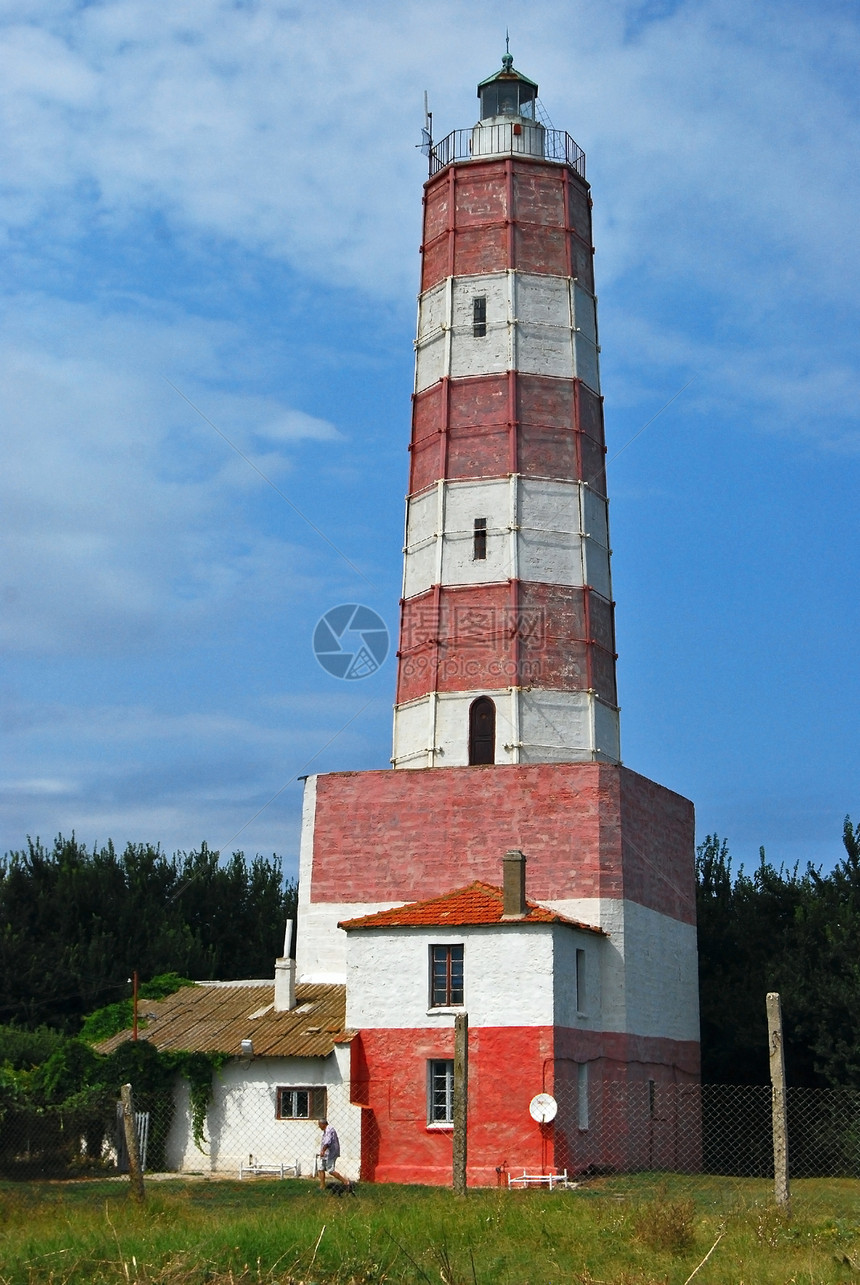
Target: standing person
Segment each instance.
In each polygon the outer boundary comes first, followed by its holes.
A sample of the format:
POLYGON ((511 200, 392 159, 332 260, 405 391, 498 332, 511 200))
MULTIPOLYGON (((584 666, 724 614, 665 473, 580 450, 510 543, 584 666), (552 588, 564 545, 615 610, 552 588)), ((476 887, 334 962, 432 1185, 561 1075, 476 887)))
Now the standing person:
POLYGON ((343 1176, 336 1170, 335 1166, 340 1154, 340 1147, 339 1140, 336 1130, 324 1118, 318 1121, 319 1128, 323 1131, 320 1148, 320 1157, 319 1174, 321 1190, 326 1188, 326 1174, 329 1173, 343 1185, 350 1193, 354 1193, 354 1184, 343 1176))

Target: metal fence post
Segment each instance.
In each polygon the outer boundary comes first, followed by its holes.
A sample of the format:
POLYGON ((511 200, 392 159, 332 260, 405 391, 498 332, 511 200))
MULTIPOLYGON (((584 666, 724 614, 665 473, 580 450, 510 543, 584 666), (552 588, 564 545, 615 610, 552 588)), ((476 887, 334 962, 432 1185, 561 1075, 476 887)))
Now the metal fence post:
POLYGON ((775 1196, 776 1204, 788 1210, 790 1206, 789 1174, 788 1165, 787 1108, 781 1003, 779 993, 768 993, 766 998, 768 1029, 770 1072, 772 1088, 772 1120, 775 1196))

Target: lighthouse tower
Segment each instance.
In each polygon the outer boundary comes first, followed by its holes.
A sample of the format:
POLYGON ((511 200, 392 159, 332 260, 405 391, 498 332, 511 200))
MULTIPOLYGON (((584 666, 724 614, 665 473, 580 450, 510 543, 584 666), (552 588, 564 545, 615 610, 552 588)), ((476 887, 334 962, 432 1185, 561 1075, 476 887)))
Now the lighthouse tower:
POLYGON ((392 770, 312 776, 306 781, 299 880, 298 975, 306 983, 347 985, 354 1102, 362 1106, 363 1174, 384 1179, 443 1182, 450 1179, 450 1140, 446 1132, 455 1015, 469 1013, 470 1172, 474 1181, 493 1181, 501 1159, 545 1164, 527 1107, 535 1093, 558 1091, 560 1105, 552 1146, 559 1164, 622 1164, 588 1136, 589 1111, 608 1101, 606 1085, 650 1086, 693 1082, 699 1067, 693 808, 690 802, 621 764, 599 354, 592 260, 591 201, 583 153, 570 136, 537 119, 537 86, 505 54, 501 70, 478 85, 479 120, 430 145, 424 212, 392 770))
POLYGON ((518 72, 506 53, 501 71, 479 85, 480 119, 472 131, 458 131, 430 152, 432 176, 426 185, 399 660, 392 763, 399 768, 509 763, 620 761, 602 411, 592 259, 591 206, 582 152, 568 135, 546 129, 536 118, 537 84, 518 72))

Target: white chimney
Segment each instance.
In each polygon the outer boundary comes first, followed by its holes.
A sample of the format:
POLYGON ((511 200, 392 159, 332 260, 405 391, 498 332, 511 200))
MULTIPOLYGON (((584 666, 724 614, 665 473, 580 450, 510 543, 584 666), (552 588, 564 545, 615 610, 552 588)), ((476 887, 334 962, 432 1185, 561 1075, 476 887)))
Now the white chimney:
POLYGON ((275 1012, 288 1011, 294 1008, 296 1004, 295 986, 296 966, 296 960, 291 958, 292 934, 293 925, 292 920, 288 920, 286 927, 283 956, 276 960, 275 967, 274 990, 274 1008, 275 1012))

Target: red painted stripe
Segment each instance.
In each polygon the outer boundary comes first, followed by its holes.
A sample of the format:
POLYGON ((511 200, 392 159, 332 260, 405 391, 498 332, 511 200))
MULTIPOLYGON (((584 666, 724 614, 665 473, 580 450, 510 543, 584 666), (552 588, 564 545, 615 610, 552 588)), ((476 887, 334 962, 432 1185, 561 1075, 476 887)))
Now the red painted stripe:
POLYGON ((517 847, 527 854, 527 895, 540 903, 583 897, 625 898, 690 924, 695 923, 694 816, 691 802, 622 766, 594 763, 447 768, 331 774, 318 777, 310 899, 313 903, 384 904, 436 897, 477 879, 497 885, 503 852, 517 847))

